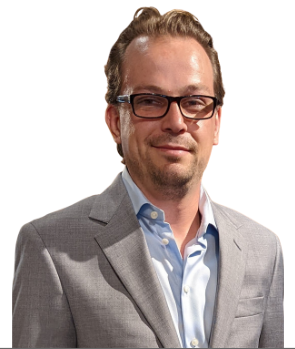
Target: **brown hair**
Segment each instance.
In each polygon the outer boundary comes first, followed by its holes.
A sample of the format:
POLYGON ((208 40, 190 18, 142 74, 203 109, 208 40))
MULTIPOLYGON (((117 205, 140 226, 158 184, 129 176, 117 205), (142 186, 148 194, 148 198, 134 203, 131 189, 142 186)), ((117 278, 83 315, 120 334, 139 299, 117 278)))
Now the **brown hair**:
MULTIPOLYGON (((153 7, 141 7, 135 12, 133 20, 121 34, 116 42, 111 49, 107 63, 105 66, 105 73, 107 77, 108 89, 105 97, 108 104, 117 104, 116 99, 120 92, 122 80, 122 65, 127 47, 133 39, 142 35, 152 37, 156 37, 164 35, 191 37, 196 39, 202 46, 206 52, 212 64, 214 77, 214 89, 215 95, 221 106, 223 103, 223 98, 225 94, 222 79, 221 71, 217 53, 213 46, 213 39, 204 29, 196 17, 190 13, 182 10, 173 10, 161 15, 157 9, 153 7)), ((120 144, 116 147, 119 153, 123 158, 122 148, 120 144)))

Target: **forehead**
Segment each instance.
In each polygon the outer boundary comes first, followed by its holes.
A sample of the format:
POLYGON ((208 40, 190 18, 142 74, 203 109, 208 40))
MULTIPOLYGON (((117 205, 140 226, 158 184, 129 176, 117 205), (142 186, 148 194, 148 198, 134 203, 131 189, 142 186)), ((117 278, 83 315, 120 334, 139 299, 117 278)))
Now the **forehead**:
MULTIPOLYGON (((161 92, 178 94, 180 90, 184 90, 195 85, 196 90, 202 88, 213 94, 213 71, 211 62, 205 50, 194 38, 188 37, 174 37, 166 35, 156 38, 144 36, 138 37, 131 42, 126 51, 122 67, 122 93, 135 93, 147 87, 153 86, 163 91, 161 92)), ((151 91, 155 93, 161 91, 151 91)))

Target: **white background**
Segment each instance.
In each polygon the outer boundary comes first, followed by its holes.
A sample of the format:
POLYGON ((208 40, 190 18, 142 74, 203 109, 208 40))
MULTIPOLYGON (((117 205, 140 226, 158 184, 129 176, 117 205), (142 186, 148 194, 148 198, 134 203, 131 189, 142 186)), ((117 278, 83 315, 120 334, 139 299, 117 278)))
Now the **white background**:
POLYGON ((214 148, 210 163, 204 177, 205 186, 214 201, 238 210, 274 231, 279 237, 283 246, 285 262, 285 346, 294 346, 294 279, 294 174, 294 92, 295 70, 294 35, 295 31, 293 1, 285 1, 155 1, 9 1, 1 0, 0 5, 0 67, 1 217, 0 265, 1 269, 0 326, 0 346, 11 346, 11 293, 15 243, 20 227, 27 222, 104 190, 122 168, 114 143, 104 122, 106 82, 104 68, 110 48, 122 30, 129 24, 137 8, 143 6, 156 6, 162 13, 175 8, 188 10, 197 16, 206 30, 212 35, 220 59, 226 92, 222 118, 220 145, 214 148))

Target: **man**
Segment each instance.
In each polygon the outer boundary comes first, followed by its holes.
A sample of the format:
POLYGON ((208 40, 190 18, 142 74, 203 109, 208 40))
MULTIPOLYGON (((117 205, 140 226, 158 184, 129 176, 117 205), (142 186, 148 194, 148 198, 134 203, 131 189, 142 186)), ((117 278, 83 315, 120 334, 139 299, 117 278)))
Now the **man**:
POLYGON ((241 214, 212 202, 200 183, 210 157, 212 146, 218 143, 224 92, 218 58, 209 35, 192 15, 183 11, 171 11, 163 16, 154 8, 144 8, 137 11, 133 21, 122 33, 112 49, 106 68, 108 83, 106 120, 126 167, 106 191, 25 225, 20 232, 17 244, 13 301, 14 347, 259 347, 283 347, 283 262, 279 240, 273 233, 241 214))

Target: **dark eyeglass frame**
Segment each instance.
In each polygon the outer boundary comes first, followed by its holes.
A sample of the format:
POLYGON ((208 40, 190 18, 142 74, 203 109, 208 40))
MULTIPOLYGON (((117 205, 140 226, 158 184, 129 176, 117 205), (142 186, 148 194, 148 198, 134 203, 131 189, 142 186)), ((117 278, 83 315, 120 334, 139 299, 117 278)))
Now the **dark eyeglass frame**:
POLYGON ((170 108, 171 103, 175 101, 176 101, 180 111, 183 117, 184 117, 191 120, 204 120, 209 119, 213 116, 217 106, 221 104, 220 103, 219 100, 215 97, 203 95, 192 95, 173 97, 160 94, 150 93, 140 93, 138 94, 124 95, 120 95, 116 97, 116 102, 121 103, 127 103, 131 104, 134 115, 140 118, 149 119, 156 119, 163 118, 168 112, 170 108), (140 116, 136 114, 134 108, 134 104, 133 102, 135 97, 139 96, 143 96, 144 95, 151 96, 155 96, 162 97, 168 100, 167 110, 166 111, 163 115, 156 117, 152 117, 140 116), (212 99, 214 104, 213 108, 212 113, 209 117, 203 118, 201 118, 189 117, 183 114, 182 109, 180 104, 182 99, 184 98, 188 98, 189 97, 203 97, 212 99))

